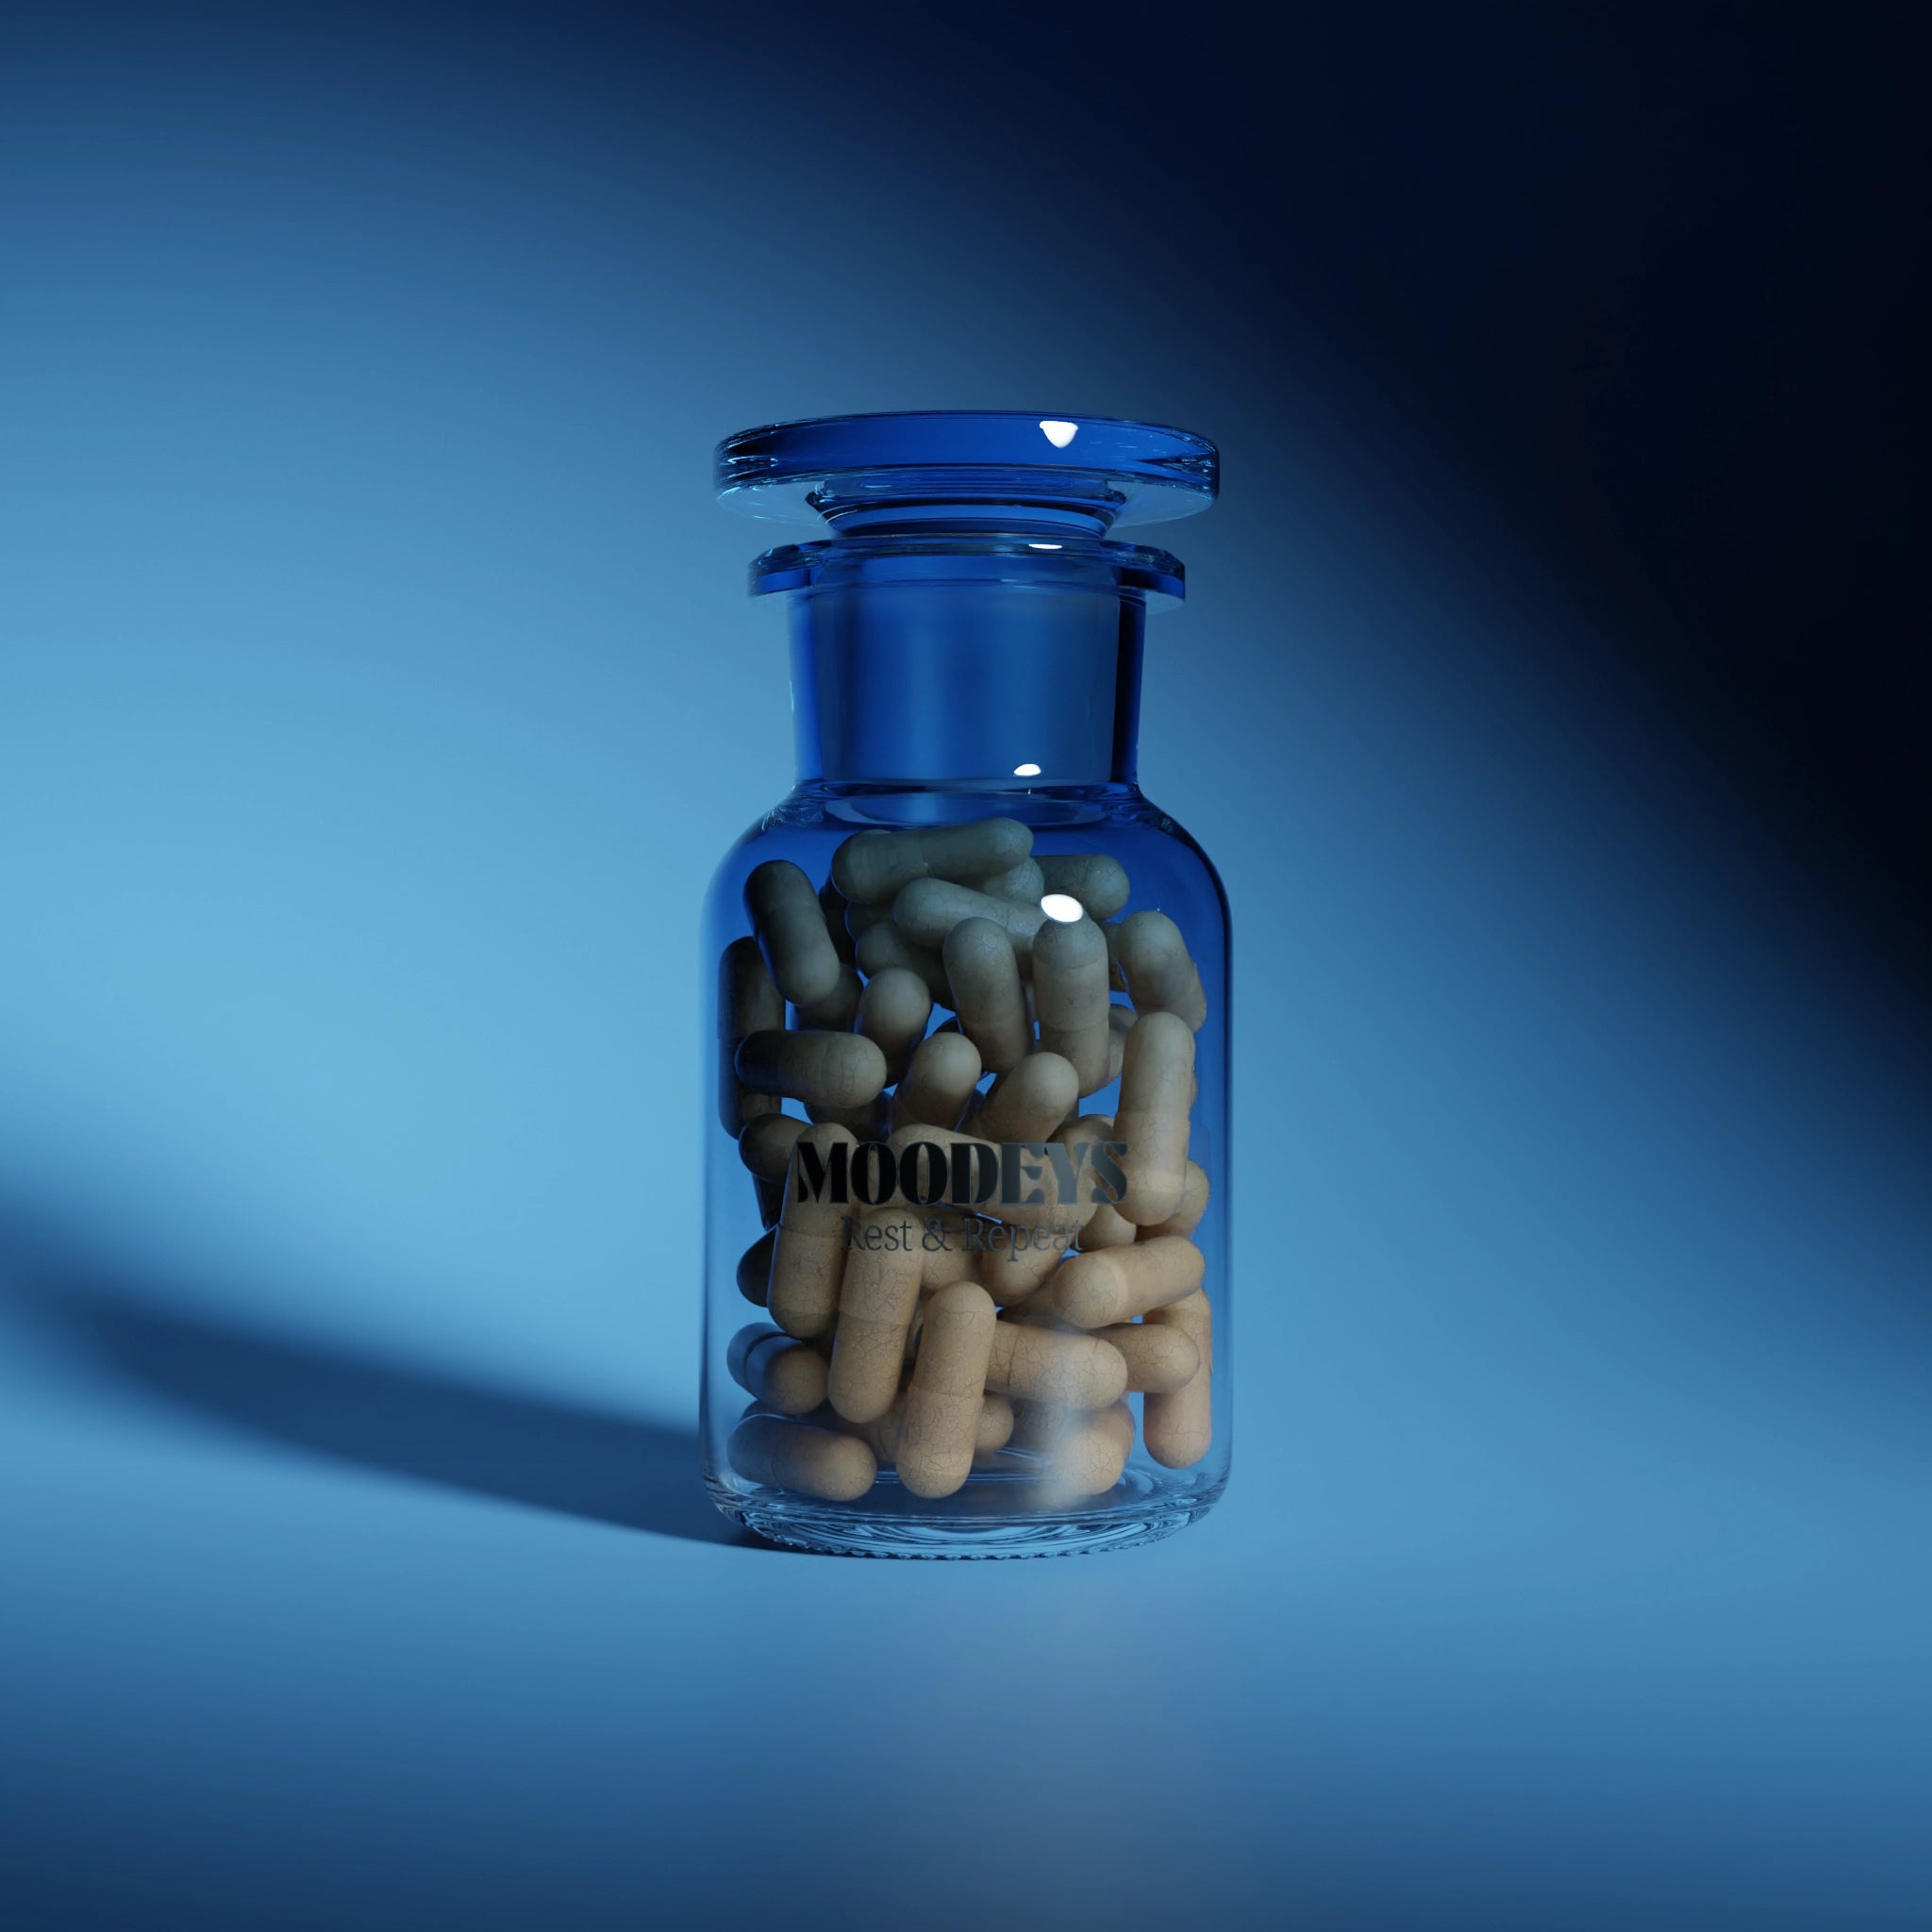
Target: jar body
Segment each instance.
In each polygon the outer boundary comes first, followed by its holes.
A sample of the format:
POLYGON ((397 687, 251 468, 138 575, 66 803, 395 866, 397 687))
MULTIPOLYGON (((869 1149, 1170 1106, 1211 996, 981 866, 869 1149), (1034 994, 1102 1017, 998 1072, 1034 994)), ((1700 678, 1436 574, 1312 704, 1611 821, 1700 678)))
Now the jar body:
POLYGON ((1163 1537, 1206 1512, 1227 1482, 1231 1411, 1228 914, 1219 877, 1193 841, 1119 773, 1103 783, 1023 786, 808 778, 737 843, 715 874, 704 915, 705 1325, 701 1425, 706 1478, 720 1509, 763 1536, 802 1547, 858 1554, 998 1557, 1112 1547, 1163 1537), (980 996, 976 944, 999 953, 1003 927, 1019 979, 1021 1041, 980 996), (827 988, 822 936, 839 956, 839 985, 827 988), (1096 1036, 1095 971, 1107 980, 1096 1036))

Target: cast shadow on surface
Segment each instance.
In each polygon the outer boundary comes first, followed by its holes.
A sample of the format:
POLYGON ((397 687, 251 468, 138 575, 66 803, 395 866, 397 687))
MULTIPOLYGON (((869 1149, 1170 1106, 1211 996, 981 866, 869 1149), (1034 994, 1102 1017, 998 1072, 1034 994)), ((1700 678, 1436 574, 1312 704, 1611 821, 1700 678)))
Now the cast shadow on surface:
POLYGON ((16 1226, 0 1234, 0 1286, 8 1304, 113 1382, 247 1433, 341 1463, 575 1517, 686 1540, 769 1549, 719 1515, 703 1486, 694 1431, 500 1388, 327 1341, 280 1333, 221 1314, 171 1307, 110 1270, 77 1260, 16 1226))

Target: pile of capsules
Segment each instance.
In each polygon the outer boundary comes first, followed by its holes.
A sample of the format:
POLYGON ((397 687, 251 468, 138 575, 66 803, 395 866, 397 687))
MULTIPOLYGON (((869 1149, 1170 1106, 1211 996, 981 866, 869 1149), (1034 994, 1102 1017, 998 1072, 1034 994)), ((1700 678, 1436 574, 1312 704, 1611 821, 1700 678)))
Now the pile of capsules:
POLYGON ((1028 827, 994 817, 943 828, 861 832, 839 846, 823 887, 784 859, 758 864, 743 888, 753 935, 728 943, 719 965, 719 1110, 758 1189, 767 1231, 738 1264, 739 1289, 771 1319, 739 1331, 727 1351, 730 1372, 754 1401, 727 1444, 730 1466, 746 1481, 837 1502, 863 1496, 885 1465, 917 1497, 950 1496, 979 1468, 1038 1476, 1037 1507, 1063 1508, 1113 1489, 1134 1446, 1133 1391, 1143 1393, 1141 1430, 1149 1456, 1173 1469, 1198 1463, 1210 1446, 1211 1330, 1202 1252, 1191 1239, 1208 1204, 1208 1175, 1189 1157, 1195 1036, 1208 1012, 1203 982, 1175 923, 1157 909, 1119 917, 1131 894, 1124 868, 1099 853, 1034 858, 1028 827), (1116 1114, 1082 1113, 1079 1103, 1119 1081, 1116 1114))

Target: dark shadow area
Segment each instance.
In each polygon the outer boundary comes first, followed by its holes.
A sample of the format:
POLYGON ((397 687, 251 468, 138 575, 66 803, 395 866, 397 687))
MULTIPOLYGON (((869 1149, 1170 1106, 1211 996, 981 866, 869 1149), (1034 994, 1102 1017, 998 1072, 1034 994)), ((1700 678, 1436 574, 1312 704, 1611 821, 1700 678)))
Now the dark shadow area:
POLYGON ((488 1386, 340 1346, 169 1306, 114 1272, 65 1257, 52 1244, 10 1227, 0 1238, 0 1292, 9 1307, 138 1394, 177 1406, 239 1430, 336 1461, 576 1517, 687 1540, 769 1549, 719 1514, 703 1486, 695 1433, 660 1424, 488 1386))

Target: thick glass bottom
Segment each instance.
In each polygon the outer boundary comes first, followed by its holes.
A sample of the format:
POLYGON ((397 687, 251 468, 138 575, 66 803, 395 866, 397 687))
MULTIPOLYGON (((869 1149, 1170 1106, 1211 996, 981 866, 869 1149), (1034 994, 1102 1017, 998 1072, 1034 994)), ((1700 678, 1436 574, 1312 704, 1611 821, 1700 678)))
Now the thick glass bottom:
POLYGON ((1050 1510, 1028 1507, 1026 1492, 1037 1485, 976 1478, 960 1494, 956 1510, 935 1511, 929 1504, 919 1513, 884 1507, 828 1504, 772 1490, 744 1493, 713 1482, 712 1496, 723 1513, 762 1538, 796 1548, 829 1554, 950 1560, 992 1559, 1074 1555, 1143 1546, 1166 1538, 1207 1514, 1221 1494, 1221 1486, 1198 1491, 1168 1491, 1131 1470, 1115 1491, 1084 1506, 1050 1510))

